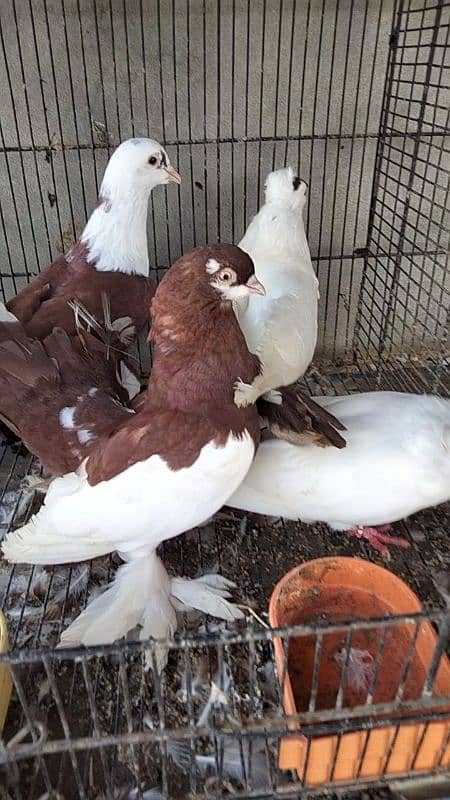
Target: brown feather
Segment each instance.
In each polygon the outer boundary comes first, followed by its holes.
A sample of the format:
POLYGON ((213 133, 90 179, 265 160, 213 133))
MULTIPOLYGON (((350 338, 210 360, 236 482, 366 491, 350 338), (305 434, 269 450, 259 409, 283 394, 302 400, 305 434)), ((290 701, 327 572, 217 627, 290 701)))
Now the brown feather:
POLYGON ((259 438, 259 419, 254 405, 239 409, 234 402, 234 384, 239 377, 250 383, 260 371, 259 360, 249 352, 230 302, 224 302, 212 287, 204 265, 210 257, 233 267, 242 282, 246 282, 253 272, 253 265, 249 257, 236 247, 228 244, 209 248, 198 248, 177 261, 165 275, 158 288, 152 303, 152 338, 155 343, 155 357, 146 398, 139 413, 125 421, 109 438, 99 443, 87 461, 88 482, 93 485, 111 478, 133 464, 157 453, 173 470, 188 467, 196 460, 202 447, 212 441, 223 446, 231 432, 238 437, 248 431, 257 445, 259 438))
POLYGON ((141 330, 148 320, 148 309, 155 287, 153 279, 138 275, 125 274, 118 271, 97 271, 94 265, 86 262, 87 250, 85 245, 79 242, 72 247, 69 261, 65 256, 61 256, 48 266, 37 276, 14 298, 7 303, 7 308, 23 323, 26 335, 41 339, 51 333, 54 327, 61 327, 71 336, 76 336, 76 326, 72 311, 68 306, 68 301, 76 300, 84 305, 103 326, 104 320, 104 294, 108 294, 112 321, 121 317, 129 317, 137 331, 141 330))
MULTIPOLYGON (((42 341, 25 337, 23 330, 19 341, 11 340, 0 344, 0 394, 1 398, 0 419, 21 438, 32 453, 37 456, 52 475, 61 475, 77 469, 100 437, 106 435, 130 414, 112 391, 111 364, 105 360, 104 347, 94 336, 86 335, 86 350, 77 339, 71 339, 62 329, 56 329, 42 341), (74 409, 74 427, 68 428, 62 425, 60 415, 64 408, 74 409)), ((17 329, 14 323, 10 328, 17 329)))
POLYGON ((0 361, 2 371, 9 376, 18 380, 25 386, 34 387, 43 382, 52 382, 55 389, 59 381, 59 375, 54 363, 49 359, 41 342, 32 339, 27 342, 13 340, 4 342, 0 346, 0 361))
POLYGON ((322 447, 331 445, 340 449, 346 447, 346 440, 337 432, 347 430, 340 421, 316 403, 296 386, 279 388, 283 402, 278 405, 267 401, 262 397, 258 399, 257 404, 258 412, 274 436, 299 445, 307 443, 312 443, 322 447))
MULTIPOLYGON (((128 399, 128 393, 121 390, 117 377, 117 368, 123 362, 140 379, 139 372, 126 351, 131 339, 148 323, 150 301, 155 289, 154 280, 143 276, 126 274, 116 271, 97 271, 94 264, 87 263, 87 247, 78 241, 71 249, 70 256, 61 256, 48 266, 37 276, 14 298, 7 303, 7 308, 22 323, 25 336, 41 340, 50 335, 55 327, 62 329, 74 340, 83 338, 72 307, 83 308, 94 322, 92 328, 106 346, 103 351, 104 357, 111 360, 110 379, 113 392, 122 392, 123 399, 128 399), (126 330, 117 329, 116 323, 119 319, 126 330)), ((5 338, 17 338, 19 334, 7 330, 13 323, 2 323, 0 327, 0 342, 5 338)))

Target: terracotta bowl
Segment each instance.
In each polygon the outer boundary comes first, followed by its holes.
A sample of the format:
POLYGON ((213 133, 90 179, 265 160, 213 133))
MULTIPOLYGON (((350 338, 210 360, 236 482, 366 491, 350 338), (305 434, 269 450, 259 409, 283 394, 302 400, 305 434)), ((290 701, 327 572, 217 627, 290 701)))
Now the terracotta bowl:
MULTIPOLYGON (((421 622, 418 628, 414 622, 388 626, 382 643, 382 627, 373 627, 354 631, 350 643, 350 657, 345 665, 346 630, 321 634, 320 664, 317 676, 315 710, 324 712, 335 708, 339 693, 342 706, 349 709, 366 704, 394 703, 401 682, 404 701, 420 699, 437 640, 433 627, 427 622, 421 622), (379 650, 379 669, 375 666, 379 650)), ((331 781, 347 781, 442 768, 450 765, 450 703, 438 710, 449 710, 449 717, 424 724, 420 722, 392 724, 370 730, 364 729, 364 716, 361 717, 361 731, 312 738, 306 764, 308 742, 305 736, 286 737, 280 742, 279 765, 281 769, 295 769, 306 785, 317 786, 331 781)), ((339 623, 350 620, 420 613, 423 609, 418 598, 404 582, 390 572, 370 562, 355 558, 338 557, 313 560, 294 568, 279 581, 272 594, 269 610, 270 625, 274 628, 296 624, 339 623)), ((284 675, 285 648, 281 637, 274 641, 276 663, 282 686, 285 713, 289 715, 308 711, 312 688, 317 638, 315 634, 293 637, 289 641, 287 670, 284 675)), ((450 662, 443 654, 433 687, 433 696, 450 696, 450 662)), ((389 718, 408 716, 408 712, 399 710, 389 718)), ((290 728, 300 730, 298 723, 291 723, 290 728)))

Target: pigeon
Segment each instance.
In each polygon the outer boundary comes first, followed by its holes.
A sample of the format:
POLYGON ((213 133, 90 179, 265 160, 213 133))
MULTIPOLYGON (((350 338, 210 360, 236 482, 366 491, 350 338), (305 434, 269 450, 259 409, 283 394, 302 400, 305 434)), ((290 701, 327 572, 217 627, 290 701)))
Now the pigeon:
POLYGON ((235 388, 235 402, 241 406, 261 400, 258 406, 262 416, 274 434, 298 443, 315 439, 319 445, 332 444, 338 447, 345 447, 345 441, 336 431, 343 428, 335 418, 320 409, 297 389, 285 389, 304 375, 312 359, 317 341, 319 286, 312 264, 302 216, 307 194, 307 184, 296 175, 290 166, 270 173, 266 180, 265 203, 251 222, 239 245, 254 261, 256 273, 266 288, 266 297, 259 303, 252 297, 236 302, 235 310, 250 351, 258 355, 263 368, 261 373, 251 385, 239 379, 235 388))
POLYGON ((249 400, 254 403, 261 394, 269 393, 277 386, 286 386, 296 381, 307 369, 312 359, 317 341, 317 324, 319 289, 318 280, 313 269, 302 216, 308 186, 288 167, 269 174, 266 182, 265 203, 251 222, 239 246, 252 257, 260 280, 265 279, 266 297, 257 305, 251 297, 236 305, 238 318, 250 351, 258 353, 263 365, 263 371, 251 385, 240 383, 236 390, 242 402, 249 400))
POLYGON ((387 534, 391 524, 427 507, 434 506, 450 499, 450 400, 435 396, 388 392, 370 392, 338 397, 315 397, 316 402, 338 416, 346 426, 347 446, 341 451, 331 448, 321 449, 312 445, 300 447, 275 439, 262 442, 250 471, 227 505, 252 512, 308 522, 323 521, 332 528, 366 540, 382 555, 388 555, 388 545, 408 546, 406 540, 387 534))
MULTIPOLYGON (((218 510, 241 483, 252 462, 260 435, 259 417, 255 405, 238 408, 234 402, 234 385, 239 374, 251 384, 261 368, 257 357, 250 354, 233 311, 233 300, 253 293, 263 294, 264 288, 255 275, 252 260, 235 245, 219 245, 195 249, 177 261, 167 272, 156 291, 151 307, 151 338, 155 345, 155 356, 146 399, 138 413, 130 413, 106 435, 100 436, 78 469, 52 481, 42 509, 23 527, 7 535, 2 550, 8 561, 38 564, 55 564, 92 559, 117 550, 125 562, 117 571, 113 585, 91 603, 63 634, 61 645, 110 643, 140 624, 142 637, 167 638, 175 631, 175 607, 170 596, 210 614, 223 609, 227 586, 216 576, 202 582, 196 606, 195 581, 170 580, 155 551, 161 542, 200 524, 218 510)), ((78 403, 63 419, 78 430, 78 403)), ((240 610, 227 603, 225 618, 243 616, 240 610)), ((92 429, 85 415, 83 422, 83 438, 88 438, 92 429)), ((104 417, 109 421, 111 400, 104 399, 104 417)))
MULTIPOLYGON (((123 141, 113 153, 107 165, 101 186, 98 201, 80 237, 65 254, 60 256, 31 281, 29 285, 7 303, 7 309, 23 325, 26 335, 41 340, 52 333, 55 327, 63 329, 70 337, 76 336, 80 314, 93 327, 128 329, 130 335, 138 333, 148 321, 148 308, 155 289, 155 282, 149 278, 149 262, 147 242, 147 213, 150 193, 155 186, 172 182, 179 184, 181 179, 178 173, 171 165, 165 150, 158 142, 144 138, 123 141), (74 315, 74 304, 78 311, 74 315)), ((130 368, 124 352, 120 354, 112 347, 112 352, 116 357, 119 381, 127 388, 130 398, 140 390, 139 382, 130 375, 130 368)), ((0 337, 12 338, 3 324, 0 337)))

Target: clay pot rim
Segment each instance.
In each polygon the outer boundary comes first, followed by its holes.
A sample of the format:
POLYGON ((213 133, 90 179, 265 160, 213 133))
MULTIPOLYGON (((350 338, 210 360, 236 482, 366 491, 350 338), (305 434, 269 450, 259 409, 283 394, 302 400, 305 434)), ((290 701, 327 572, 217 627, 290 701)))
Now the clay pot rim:
MULTIPOLYGON (((279 619, 279 600, 281 594, 293 579, 300 578, 302 570, 313 569, 335 565, 337 569, 345 567, 348 574, 348 585, 351 586, 351 575, 357 570, 360 574, 362 570, 371 573, 376 572, 379 579, 379 588, 377 592, 380 598, 383 598, 383 587, 388 582, 399 591, 399 597, 411 603, 411 607, 408 611, 398 610, 397 616, 406 616, 423 613, 423 606, 416 594, 404 581, 388 569, 361 558, 348 556, 330 556, 321 558, 309 560, 295 566, 281 577, 272 591, 269 604, 269 621, 271 628, 275 629, 285 627, 289 627, 279 619)), ((381 620, 395 616, 395 612, 386 611, 386 615, 379 615, 359 617, 355 607, 355 613, 350 615, 347 620, 337 623, 324 623, 324 627, 334 624, 343 624, 355 621, 381 620)), ((321 627, 320 623, 301 623, 306 626, 314 624, 314 627, 321 627)), ((347 582, 342 584, 342 588, 345 589, 347 582)), ((320 581, 316 581, 316 585, 320 585, 320 581)))

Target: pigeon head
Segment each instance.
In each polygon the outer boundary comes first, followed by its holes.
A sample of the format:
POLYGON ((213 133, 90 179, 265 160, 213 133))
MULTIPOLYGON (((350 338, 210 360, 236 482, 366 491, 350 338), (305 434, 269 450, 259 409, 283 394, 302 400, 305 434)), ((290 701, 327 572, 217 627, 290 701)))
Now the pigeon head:
POLYGON ((168 271, 159 285, 152 306, 152 311, 163 302, 168 307, 181 303, 184 307, 192 309, 213 303, 222 304, 225 300, 231 302, 237 298, 255 294, 265 294, 265 289, 255 276, 253 260, 237 246, 229 244, 218 244, 213 246, 203 246, 194 249, 180 258, 168 271))
POLYGON ((207 250, 215 252, 205 254, 202 259, 203 263, 199 263, 199 279, 205 281, 212 290, 217 293, 222 301, 233 301, 251 294, 265 295, 265 290, 254 274, 254 266, 251 258, 238 247, 233 245, 217 245, 207 250), (202 265, 204 270, 202 275, 202 265))
MULTIPOLYGON (((158 185, 173 182, 179 184, 181 179, 178 173, 171 165, 165 150, 157 141, 144 138, 123 141, 113 153, 106 168, 100 190, 98 203, 89 220, 80 238, 81 243, 86 246, 86 260, 99 271, 118 271, 129 274, 139 274, 147 276, 149 271, 147 236, 147 217, 150 192, 158 185)), ((68 253, 69 261, 72 254, 68 253)))
POLYGON ((265 197, 266 203, 271 204, 285 205, 293 209, 303 209, 306 201, 307 190, 307 186, 306 182, 299 178, 291 167, 287 167, 275 171, 269 174, 266 180, 265 189, 265 197))
POLYGON ((253 294, 265 294, 264 288, 255 276, 253 260, 236 245, 219 244, 214 246, 197 247, 183 256, 167 271, 159 285, 151 304, 152 327, 151 338, 160 337, 167 338, 180 345, 181 341, 193 338, 198 334, 198 328, 205 329, 209 313, 215 309, 232 312, 232 301, 239 297, 243 297, 253 294))
POLYGON ((153 140, 145 138, 135 138, 126 140, 119 145, 112 155, 105 172, 99 196, 104 196, 113 201, 114 197, 127 192, 131 189, 135 192, 140 191, 144 194, 148 194, 157 185, 172 183, 181 184, 181 178, 179 174, 171 165, 167 154, 162 145, 153 140))

